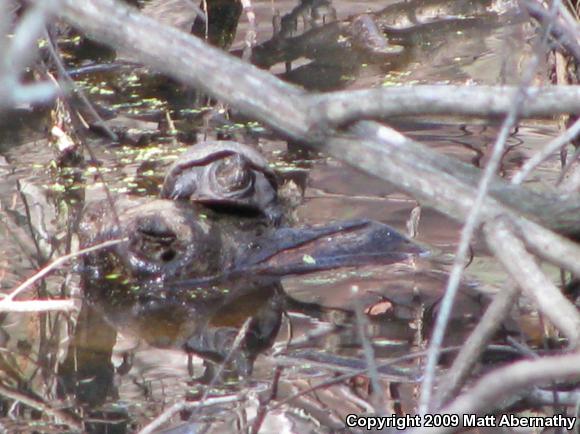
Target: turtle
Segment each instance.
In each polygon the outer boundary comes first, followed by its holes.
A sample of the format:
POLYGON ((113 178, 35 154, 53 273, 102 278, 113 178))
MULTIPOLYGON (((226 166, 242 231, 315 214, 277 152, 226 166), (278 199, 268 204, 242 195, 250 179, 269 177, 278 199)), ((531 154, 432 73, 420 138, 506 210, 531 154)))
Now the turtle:
POLYGON ((268 162, 262 155, 249 146, 233 141, 205 141, 191 147, 183 153, 169 169, 165 177, 160 196, 165 199, 187 200, 214 208, 240 214, 246 213, 265 216, 269 222, 279 225, 282 217, 282 211, 278 198, 278 181, 276 173, 269 167, 268 162))
POLYGON ((106 200, 88 205, 80 223, 79 239, 82 249, 111 240, 115 243, 92 251, 83 256, 81 279, 84 292, 91 304, 104 314, 108 322, 138 335, 153 346, 182 348, 207 360, 221 362, 229 358, 242 324, 251 319, 239 345, 240 353, 231 361, 242 376, 251 373, 252 364, 258 353, 271 346, 278 332, 285 303, 282 282, 283 276, 361 265, 394 263, 425 252, 421 247, 385 224, 363 219, 331 223, 320 226, 294 227, 261 227, 254 218, 246 225, 237 225, 238 215, 216 212, 199 203, 142 197, 133 198, 120 196, 112 205, 106 200), (112 218, 114 208, 118 218, 112 218))
POLYGON ((121 198, 114 203, 118 216, 116 222, 112 215, 110 204, 104 200, 88 206, 80 223, 80 241, 82 248, 111 240, 120 240, 115 246, 85 257, 85 262, 95 273, 93 277, 107 280, 113 275, 136 278, 146 287, 145 281, 157 290, 165 284, 174 287, 183 287, 186 292, 198 284, 233 276, 285 276, 289 274, 301 274, 340 267, 374 263, 389 264, 423 252, 422 247, 385 224, 365 219, 356 219, 303 227, 262 227, 258 224, 238 226, 235 215, 215 216, 220 212, 208 210, 203 204, 165 199, 133 198, 121 198))

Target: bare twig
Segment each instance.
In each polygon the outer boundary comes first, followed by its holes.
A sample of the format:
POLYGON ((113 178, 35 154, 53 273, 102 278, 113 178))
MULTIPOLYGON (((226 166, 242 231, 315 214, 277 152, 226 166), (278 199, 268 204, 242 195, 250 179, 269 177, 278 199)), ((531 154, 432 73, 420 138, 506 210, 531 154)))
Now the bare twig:
POLYGON ((357 329, 361 344, 366 364, 368 368, 369 376, 371 381, 373 392, 371 396, 371 401, 376 415, 383 415, 386 409, 385 404, 385 393, 379 378, 379 373, 376 362, 374 350, 370 342, 367 334, 368 324, 368 320, 364 315, 362 307, 358 298, 358 292, 359 290, 357 286, 352 287, 357 329))
MULTIPOLYGON (((406 116, 421 115, 494 117, 505 116, 509 111, 512 101, 518 90, 512 86, 484 86, 418 85, 414 86, 387 87, 350 91, 339 91, 311 97, 312 111, 320 113, 324 116, 324 121, 331 125, 344 125, 360 119, 388 119, 393 116, 406 116)), ((529 100, 519 115, 525 117, 550 117, 556 114, 567 113, 578 113, 580 109, 580 86, 547 86, 543 87, 528 87, 525 92, 529 100)))
MULTIPOLYGON (((580 62, 580 44, 578 41, 578 29, 567 26, 564 21, 558 19, 551 22, 551 36, 559 43, 575 58, 577 62, 580 62)), ((521 2, 533 18, 534 18, 540 23, 544 25, 547 23, 550 18, 548 10, 539 2, 535 0, 522 0, 521 2)))
MULTIPOLYGON (((576 352, 572 354, 541 358, 537 360, 516 362, 506 367, 500 368, 483 377, 468 391, 456 399, 448 406, 441 409, 441 413, 458 415, 461 422, 464 414, 471 414, 480 415, 501 407, 502 402, 522 389, 527 388, 534 384, 538 384, 546 382, 580 378, 580 353, 576 352)), ((420 428, 409 430, 410 434, 438 433, 439 434, 456 432, 459 427, 443 427, 439 428, 420 428)))
POLYGON ((535 262, 533 256, 527 252, 521 240, 514 235, 508 223, 503 219, 499 219, 493 222, 488 222, 485 227, 485 231, 489 246, 495 256, 518 284, 522 288, 523 292, 533 300, 540 311, 568 338, 570 347, 575 348, 580 342, 580 315, 577 309, 558 289, 545 275, 535 262))
MULTIPOLYGON (((272 410, 279 408, 284 405, 299 397, 320 389, 345 381, 360 375, 368 375, 369 368, 368 365, 365 369, 355 370, 350 370, 345 374, 332 378, 306 390, 301 391, 277 403, 269 409, 272 410)), ((377 369, 381 370, 389 367, 395 364, 426 356, 426 351, 419 351, 385 361, 379 362, 377 365, 377 369)), ((286 365, 293 366, 297 363, 296 359, 291 357, 286 361, 281 360, 284 356, 276 357, 276 361, 278 365, 286 365)), ((457 346, 458 347, 450 347, 442 349, 442 353, 447 353, 457 351, 461 348, 457 346)), ((331 369, 336 372, 337 367, 333 366, 326 366, 326 369, 331 369)), ((389 377, 382 374, 379 375, 388 379, 389 377)), ((325 368, 321 363, 318 367, 325 368)), ((308 360, 308 364, 310 364, 311 360, 308 360)))
POLYGON ((265 418, 269 410, 269 405, 276 397, 278 392, 278 388, 282 372, 284 367, 278 366, 274 370, 274 374, 270 386, 270 390, 268 395, 264 400, 260 400, 260 404, 258 408, 256 416, 254 420, 251 425, 251 429, 250 434, 258 434, 265 418))
MULTIPOLYGON (((550 157, 553 153, 557 152, 580 134, 580 118, 566 131, 551 141, 540 151, 535 154, 529 159, 525 163, 517 173, 512 177, 512 183, 517 184, 521 184, 537 166, 550 157)), ((561 171, 564 175, 565 170, 561 171)))
MULTIPOLYGON (((425 369, 425 376, 422 386, 419 404, 419 414, 426 414, 430 408, 430 403, 435 374, 439 353, 458 289, 465 262, 469 251, 469 244, 474 233, 483 217, 484 199, 490 189, 491 183, 501 162, 510 130, 514 127, 517 122, 520 113, 527 99, 526 88, 531 84, 539 62, 539 52, 530 61, 516 93, 513 95, 513 99, 494 145, 491 156, 479 183, 475 200, 472 208, 469 212, 462 230, 454 261, 431 339, 425 369)), ((550 29, 551 19, 547 25, 540 41, 539 48, 544 47, 550 29)), ((553 19, 560 3, 559 0, 553 0, 550 12, 553 19)))
POLYGON ((183 410, 198 410, 212 406, 227 404, 240 401, 240 397, 236 395, 232 396, 228 396, 207 398, 205 400, 197 402, 191 402, 183 401, 176 403, 167 409, 151 422, 144 427, 139 432, 139 434, 151 434, 174 417, 175 415, 183 410))
POLYGON ((79 308, 78 302, 74 299, 54 300, 46 300, 17 301, 10 300, 6 301, 4 300, 0 301, 0 312, 12 312, 21 313, 42 312, 55 311, 70 312, 77 311, 79 308))
POLYGON ((246 61, 250 60, 252 55, 252 51, 256 43, 257 34, 256 15, 253 8, 251 0, 241 0, 243 8, 248 20, 248 28, 246 32, 245 39, 245 45, 242 58, 246 61))
POLYGON ((508 282, 496 295, 475 329, 470 335, 468 339, 463 346, 442 381, 442 389, 439 394, 437 401, 439 406, 446 403, 462 387, 465 380, 470 373, 474 365, 485 350, 487 344, 501 325, 513 306, 514 301, 517 299, 519 292, 515 285, 508 282))
POLYGON ((98 113, 81 88, 77 86, 68 73, 63 63, 62 58, 56 47, 52 37, 46 29, 44 35, 46 39, 49 52, 55 64, 60 78, 64 80, 68 88, 73 90, 81 102, 89 112, 95 121, 96 125, 100 126, 104 130, 111 140, 118 141, 118 137, 109 127, 98 113))
POLYGON ((83 249, 76 252, 59 257, 41 270, 32 276, 0 300, 0 311, 1 311, 9 306, 16 296, 42 278, 68 261, 88 253, 112 246, 125 241, 125 239, 114 239, 116 240, 111 240, 83 249))
MULTIPOLYGON (((225 367, 240 348, 244 338, 247 334, 252 318, 248 318, 244 323, 238 332, 227 355, 220 364, 209 384, 205 386, 204 391, 199 401, 194 403, 183 401, 175 404, 156 418, 141 430, 140 429, 139 434, 148 434, 152 433, 159 427, 184 408, 194 409, 189 419, 193 419, 200 410, 208 406, 207 402, 215 402, 221 398, 209 398, 209 394, 216 383, 218 382, 225 367)), ((243 398, 239 394, 234 397, 229 402, 242 400, 243 398)))
POLYGON ((566 162, 566 163, 562 169, 558 178, 557 183, 561 189, 566 188, 570 191, 572 190, 570 185, 563 185, 562 181, 569 172, 574 165, 580 157, 580 151, 577 147, 574 153, 566 162))
POLYGON ((8 387, 1 383, 0 384, 0 395, 21 403, 39 411, 67 424, 71 428, 79 431, 83 431, 83 425, 81 420, 76 415, 68 413, 62 410, 56 409, 40 398, 28 395, 8 387))
MULTIPOLYGON (((5 46, 0 60, 0 110, 4 107, 13 107, 23 104, 45 102, 55 97, 59 91, 58 87, 49 82, 26 85, 21 84, 20 77, 25 67, 29 65, 37 54, 37 39, 42 36, 46 20, 61 6, 59 0, 47 0, 37 4, 26 12, 15 31, 10 43, 5 46)), ((2 25, 0 30, 5 31, 8 26, 2 25)), ((5 14, 6 18, 2 17, 3 22, 11 14, 5 14)), ((1 32, 0 37, 4 39, 5 33, 1 32)))

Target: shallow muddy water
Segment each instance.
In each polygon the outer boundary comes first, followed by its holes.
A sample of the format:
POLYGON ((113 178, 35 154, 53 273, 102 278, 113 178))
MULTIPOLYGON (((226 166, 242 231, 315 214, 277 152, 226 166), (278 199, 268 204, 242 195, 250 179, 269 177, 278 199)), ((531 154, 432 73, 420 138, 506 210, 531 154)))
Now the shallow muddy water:
MULTIPOLYGON (((8 432, 71 432, 62 422, 65 414, 85 423, 83 430, 93 433, 133 433, 185 396, 192 401, 203 395, 233 397, 237 401, 209 407, 195 414, 194 421, 170 433, 248 431, 277 384, 275 405, 265 415, 260 432, 332 432, 343 429, 346 414, 372 411, 369 379, 362 373, 285 402, 290 396, 366 366, 355 314, 357 308, 368 314, 364 329, 379 362, 401 357, 382 371, 382 391, 393 414, 414 413, 421 358, 404 357, 424 349, 437 303, 445 287, 460 225, 431 209, 421 208, 416 240, 429 248, 431 255, 384 266, 369 265, 282 278, 283 302, 260 293, 226 308, 215 321, 240 326, 266 299, 272 316, 264 323, 282 322, 271 337, 273 346, 257 354, 252 375, 241 380, 234 371, 225 373, 223 381, 211 382, 216 366, 183 350, 183 338, 197 320, 174 308, 140 319, 137 307, 91 306, 83 300, 77 271, 81 266, 64 268, 47 279, 40 290, 76 296, 83 309, 75 320, 63 314, 5 314, 0 317, 1 371, 0 425, 8 432), (11 394, 34 400, 37 409, 14 402, 11 394)), ((30 115, 15 115, 19 122, 4 120, 1 133, 0 186, 0 290, 8 292, 38 269, 37 255, 59 245, 52 258, 65 253, 67 244, 75 246, 74 225, 68 224, 83 203, 105 198, 98 171, 102 173, 113 195, 156 196, 165 170, 187 146, 206 138, 228 138, 257 146, 286 181, 286 188, 299 195, 293 214, 296 226, 365 217, 385 223, 404 233, 419 204, 389 185, 323 155, 296 148, 255 123, 214 108, 214 103, 162 78, 139 71, 116 71, 76 76, 92 101, 117 111, 111 125, 123 132, 118 145, 95 135, 88 136, 98 163, 87 156, 87 164, 77 173, 86 183, 68 185, 68 178, 51 164, 54 156, 46 141, 46 117, 39 121, 30 115), (175 135, 157 128, 167 115, 174 121, 175 135), (30 234, 30 225, 37 231, 35 242, 30 234)), ((402 52, 382 58, 358 54, 352 45, 334 47, 309 59, 300 48, 295 59, 273 63, 270 70, 310 89, 348 89, 418 83, 516 84, 530 52, 535 30, 506 3, 482 3, 485 13, 473 18, 443 8, 435 20, 415 14, 409 28, 386 33, 390 41, 403 44, 402 52)), ((479 119, 394 119, 391 125, 420 142, 479 167, 484 167, 499 126, 479 119)), ((500 290, 507 277, 488 256, 482 243, 474 242, 474 257, 465 271, 460 298, 446 345, 460 344, 485 307, 487 295, 500 290)), ((539 147, 559 132, 555 120, 524 121, 510 136, 501 174, 508 177, 539 147)), ((377 12, 395 2, 318 1, 296 20, 294 44, 302 44, 299 33, 322 13, 341 21, 358 14, 377 12)), ((258 46, 272 39, 273 23, 295 10, 297 3, 286 1, 255 1, 258 46)), ((506 325, 505 332, 520 333, 530 345, 538 345, 541 328, 532 314, 506 325)), ((534 189, 555 182, 560 164, 556 154, 527 183, 534 189)), ((231 50, 242 51, 247 19, 242 15, 231 50)), ((193 410, 182 410, 170 425, 189 420, 193 410)), ((489 356, 489 363, 509 357, 500 351, 489 356)), ((537 82, 547 75, 545 65, 540 66, 537 82)), ((71 67, 82 65, 78 58, 70 57, 71 67)))

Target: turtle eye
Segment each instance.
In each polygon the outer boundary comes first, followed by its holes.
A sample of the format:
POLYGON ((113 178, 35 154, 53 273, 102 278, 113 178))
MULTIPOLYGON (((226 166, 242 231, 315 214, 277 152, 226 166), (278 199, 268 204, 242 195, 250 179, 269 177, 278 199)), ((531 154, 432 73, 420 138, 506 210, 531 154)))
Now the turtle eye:
POLYGON ((238 155, 234 155, 223 159, 215 163, 215 169, 213 175, 216 185, 222 193, 233 194, 237 196, 241 196, 249 194, 253 191, 254 177, 254 173, 248 166, 244 158, 238 155))

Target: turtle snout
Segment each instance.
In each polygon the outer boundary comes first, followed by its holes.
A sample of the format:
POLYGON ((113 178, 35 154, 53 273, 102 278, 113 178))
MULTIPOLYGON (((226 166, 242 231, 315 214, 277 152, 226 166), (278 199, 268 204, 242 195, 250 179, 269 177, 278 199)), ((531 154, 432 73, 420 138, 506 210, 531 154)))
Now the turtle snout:
POLYGON ((178 234, 164 219, 158 216, 149 216, 137 219, 134 226, 129 235, 128 260, 133 271, 142 272, 149 274, 154 274, 162 272, 166 266, 178 259, 183 248, 183 243, 178 234))
POLYGON ((135 244, 134 246, 143 254, 153 260, 160 262, 168 262, 174 259, 177 254, 177 252, 174 246, 177 238, 176 234, 170 231, 152 231, 147 228, 138 229, 137 235, 134 239, 135 244))

